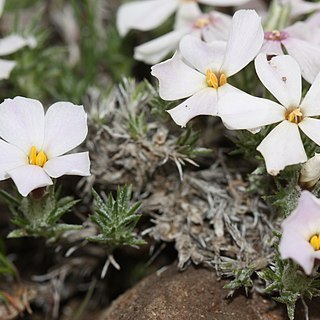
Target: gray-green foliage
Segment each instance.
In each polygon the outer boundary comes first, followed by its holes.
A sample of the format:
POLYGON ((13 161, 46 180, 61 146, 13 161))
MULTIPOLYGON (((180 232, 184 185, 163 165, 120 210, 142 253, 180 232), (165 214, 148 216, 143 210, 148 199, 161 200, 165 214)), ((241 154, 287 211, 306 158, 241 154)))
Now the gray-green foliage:
POLYGON ((304 273, 297 264, 290 260, 281 260, 278 253, 275 256, 275 264, 257 273, 259 277, 265 281, 266 283, 265 293, 272 294, 276 292, 279 296, 273 298, 275 301, 286 304, 288 315, 290 320, 294 320, 295 309, 296 303, 298 299, 306 297, 306 298, 311 299, 314 297, 320 296, 320 273, 315 273, 309 276, 304 273))
POLYGON ((105 202, 94 189, 93 191, 94 203, 94 213, 91 217, 92 222, 98 225, 100 232, 99 234, 88 238, 89 241, 96 242, 103 244, 106 244, 112 247, 123 245, 128 245, 132 246, 145 244, 145 241, 140 238, 134 231, 135 227, 142 216, 136 213, 142 203, 140 202, 131 205, 130 201, 132 192, 131 187, 124 186, 123 188, 118 187, 116 198, 110 193, 105 202))
POLYGON ((50 239, 55 240, 64 232, 70 230, 78 230, 83 229, 81 225, 68 224, 59 222, 63 215, 70 211, 79 200, 73 200, 72 197, 59 198, 59 192, 55 192, 53 185, 40 198, 29 196, 24 198, 20 196, 13 196, 1 189, 0 195, 7 203, 13 216, 11 222, 19 228, 10 232, 8 236, 10 238, 17 238, 26 236, 37 237, 44 237, 50 239))

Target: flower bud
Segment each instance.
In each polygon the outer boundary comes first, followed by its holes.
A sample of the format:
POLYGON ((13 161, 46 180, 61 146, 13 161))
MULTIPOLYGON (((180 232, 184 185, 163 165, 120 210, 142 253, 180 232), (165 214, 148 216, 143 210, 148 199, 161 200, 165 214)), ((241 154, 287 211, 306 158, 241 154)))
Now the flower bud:
POLYGON ((299 183, 302 188, 310 189, 311 188, 319 181, 320 177, 320 153, 315 153, 315 156, 309 159, 302 167, 300 174, 299 183))

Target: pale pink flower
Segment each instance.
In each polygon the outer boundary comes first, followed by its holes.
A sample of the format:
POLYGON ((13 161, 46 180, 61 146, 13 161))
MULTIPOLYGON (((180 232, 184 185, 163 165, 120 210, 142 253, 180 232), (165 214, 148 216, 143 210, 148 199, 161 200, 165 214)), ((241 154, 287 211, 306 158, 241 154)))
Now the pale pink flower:
MULTIPOLYGON (((153 29, 161 25, 165 21, 174 13, 177 11, 177 18, 184 15, 180 13, 183 11, 185 16, 185 14, 192 13, 198 5, 197 3, 215 6, 231 6, 243 4, 249 0, 142 0, 138 1, 135 1, 123 4, 119 9, 117 15, 117 27, 121 36, 125 36, 129 30, 133 29, 145 31, 153 29)), ((180 24, 179 19, 177 19, 175 24, 180 24)))
POLYGON ((264 54, 260 54, 255 60, 256 71, 261 81, 279 102, 279 103, 266 99, 259 98, 243 93, 234 93, 221 99, 219 113, 220 116, 229 129, 247 129, 258 128, 267 125, 280 122, 263 140, 257 148, 261 153, 265 160, 268 173, 276 175, 284 168, 289 165, 300 163, 307 161, 307 156, 300 135, 299 128, 312 140, 320 146, 320 120, 316 118, 320 115, 320 73, 316 78, 303 100, 301 100, 301 93, 302 89, 300 68, 296 61, 289 55, 275 56, 269 62, 264 54))
POLYGON ((240 10, 235 13, 232 20, 232 26, 227 43, 216 41, 209 44, 201 41, 199 38, 188 35, 183 38, 180 43, 180 47, 181 59, 177 53, 170 59, 152 67, 152 74, 159 79, 159 93, 161 98, 165 100, 173 100, 189 98, 176 107, 168 111, 172 118, 178 125, 185 126, 189 120, 198 115, 217 115, 218 109, 218 102, 221 97, 230 93, 239 90, 228 83, 228 78, 240 71, 243 68, 254 58, 260 49, 263 41, 263 32, 260 19, 254 10, 240 10))
POLYGON ((45 115, 42 104, 36 100, 21 97, 17 97, 13 99, 6 99, 0 106, 0 151, 0 180, 12 178, 21 194, 26 197, 32 190, 53 184, 51 178, 57 178, 63 175, 76 175, 85 176, 90 175, 89 167, 90 163, 88 152, 78 153, 63 155, 78 146, 85 138, 87 134, 87 117, 82 106, 78 106, 68 102, 58 102, 49 107, 45 115))
POLYGON ((268 55, 283 55, 284 53, 283 48, 297 61, 300 67, 303 78, 310 83, 312 83, 317 75, 320 71, 320 46, 315 44, 312 40, 312 36, 314 32, 313 28, 306 23, 302 22, 298 22, 293 25, 282 30, 276 30, 268 32, 265 32, 265 39, 261 51, 268 55))
POLYGON ((282 226, 283 231, 279 247, 280 254, 282 259, 287 259, 289 258, 293 260, 301 266, 306 274, 311 275, 316 259, 320 259, 320 200, 308 191, 302 191, 297 208, 283 221, 282 226))
POLYGON ((227 40, 231 24, 231 17, 225 14, 216 11, 212 11, 206 14, 203 14, 198 7, 192 16, 190 11, 188 11, 188 15, 179 19, 180 23, 176 26, 174 30, 160 37, 138 46, 134 49, 134 58, 150 64, 154 64, 159 62, 171 52, 175 51, 178 47, 179 43, 183 36, 190 34, 202 39, 206 42, 211 42, 215 40, 227 40))

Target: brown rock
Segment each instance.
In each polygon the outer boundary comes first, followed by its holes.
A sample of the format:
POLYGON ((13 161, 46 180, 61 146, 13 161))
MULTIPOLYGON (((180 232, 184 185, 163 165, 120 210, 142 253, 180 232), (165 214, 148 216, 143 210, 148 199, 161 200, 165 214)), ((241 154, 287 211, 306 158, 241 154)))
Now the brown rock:
POLYGON ((273 303, 255 295, 251 298, 248 298, 243 295, 238 295, 231 299, 226 299, 226 295, 228 291, 222 288, 226 281, 217 281, 215 273, 206 269, 202 269, 191 267, 187 270, 183 272, 178 272, 176 266, 171 266, 160 275, 154 274, 146 278, 121 296, 106 310, 98 320, 207 320, 276 320, 287 319, 280 309, 272 310, 273 303))

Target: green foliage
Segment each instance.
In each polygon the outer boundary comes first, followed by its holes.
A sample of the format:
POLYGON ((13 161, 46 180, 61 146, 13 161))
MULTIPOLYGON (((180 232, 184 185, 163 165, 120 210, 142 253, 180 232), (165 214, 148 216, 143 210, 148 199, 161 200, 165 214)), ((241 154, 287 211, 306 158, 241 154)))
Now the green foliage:
POLYGON ((16 278, 17 276, 17 271, 14 265, 5 255, 5 253, 0 251, 0 277, 3 276, 11 276, 16 278))
POLYGON ((147 125, 144 112, 143 112, 139 115, 133 115, 129 114, 129 121, 128 126, 129 124, 129 130, 131 137, 135 140, 137 140, 144 137, 147 132, 147 125))
POLYGON ((320 274, 308 276, 302 271, 298 265, 290 260, 281 260, 278 253, 275 255, 275 264, 271 267, 266 268, 262 271, 257 273, 259 277, 265 281, 267 285, 264 292, 270 294, 274 292, 278 292, 279 296, 273 298, 275 301, 286 304, 289 318, 290 320, 294 319, 295 306, 298 299, 305 297, 309 299, 320 295, 320 274))
POLYGON ((93 195, 95 202, 94 213, 91 217, 92 222, 98 225, 101 232, 100 234, 88 238, 89 241, 96 242, 103 244, 106 244, 112 247, 123 245, 128 245, 132 246, 145 244, 145 241, 143 240, 135 234, 134 230, 141 216, 135 212, 140 208, 141 202, 138 202, 132 205, 130 204, 130 200, 132 192, 131 187, 124 186, 123 188, 118 187, 116 199, 110 193, 106 201, 101 198, 95 190, 93 190, 93 195))
POLYGON ((74 200, 70 197, 64 197, 59 200, 59 192, 56 193, 53 185, 44 195, 38 198, 33 196, 32 194, 24 198, 20 196, 15 197, 2 190, 0 191, 0 195, 7 203, 13 215, 11 222, 19 228, 10 232, 7 238, 16 238, 28 236, 33 237, 44 237, 55 241, 63 232, 70 230, 78 230, 82 229, 82 226, 62 223, 58 223, 61 217, 72 209, 75 204, 79 202, 79 200, 74 200))
POLYGON ((246 291, 253 286, 253 282, 251 278, 251 277, 254 272, 254 268, 241 268, 243 269, 234 270, 233 273, 234 279, 224 286, 225 289, 229 289, 232 290, 231 292, 232 294, 234 290, 244 287, 246 291))
POLYGON ((201 132, 199 131, 195 131, 190 127, 187 128, 187 129, 183 131, 181 135, 177 138, 176 143, 176 148, 175 146, 176 151, 189 157, 194 157, 200 155, 205 155, 210 153, 213 151, 210 149, 198 147, 197 147, 199 140, 201 136, 201 132))

